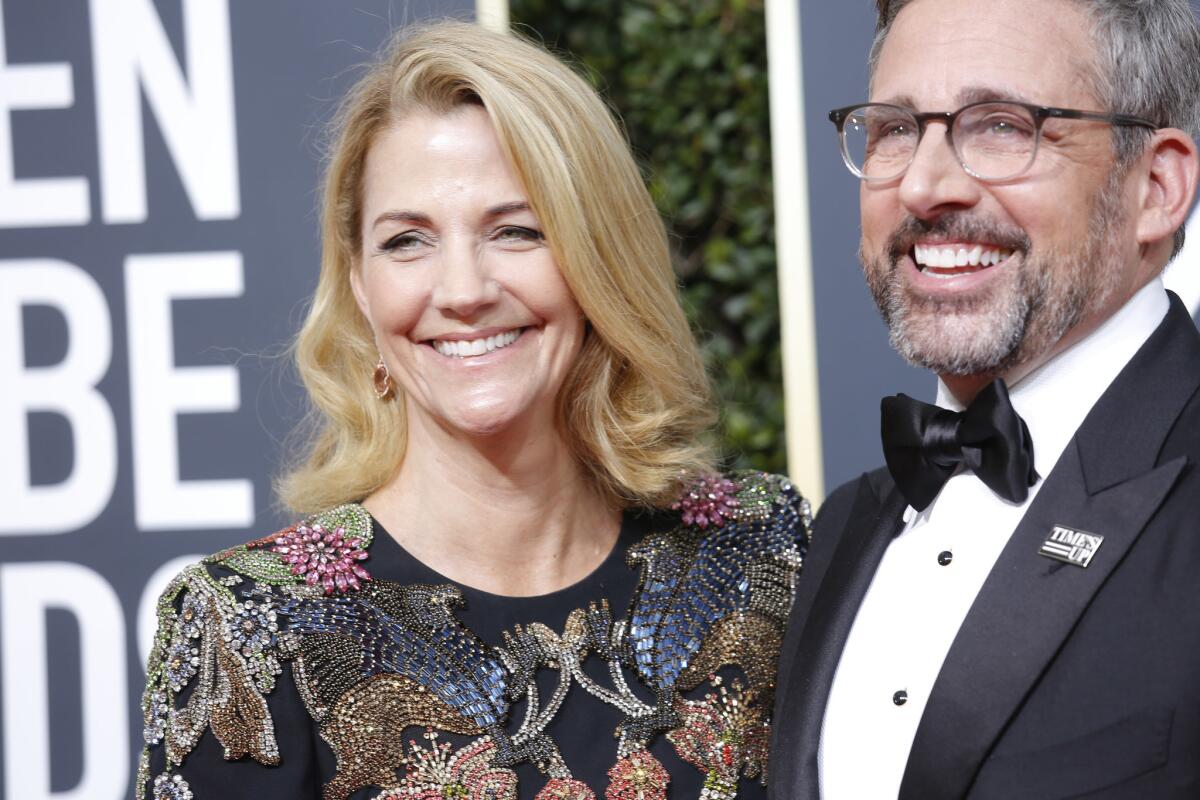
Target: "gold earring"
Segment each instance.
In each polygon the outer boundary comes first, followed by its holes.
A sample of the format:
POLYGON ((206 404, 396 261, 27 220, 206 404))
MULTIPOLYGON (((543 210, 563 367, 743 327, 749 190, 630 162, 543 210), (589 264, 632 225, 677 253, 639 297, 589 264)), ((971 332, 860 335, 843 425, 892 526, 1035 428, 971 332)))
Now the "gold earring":
POLYGON ((385 400, 392 395, 393 384, 387 367, 381 355, 374 369, 373 376, 374 391, 376 396, 379 400, 385 400))

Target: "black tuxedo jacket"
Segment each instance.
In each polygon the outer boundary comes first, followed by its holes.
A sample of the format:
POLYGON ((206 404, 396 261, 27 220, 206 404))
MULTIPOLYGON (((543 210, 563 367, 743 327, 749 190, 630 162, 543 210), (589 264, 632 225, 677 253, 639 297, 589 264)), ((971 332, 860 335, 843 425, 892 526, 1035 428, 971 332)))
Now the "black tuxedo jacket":
MULTIPOLYGON (((953 798, 1200 798, 1200 335, 1183 304, 1173 295, 1167 317, 1092 409, 1013 533, 969 611, 939 673, 913 742, 900 790, 902 800, 953 798), (1089 566, 1082 568, 1041 557, 1038 549, 1056 524, 1104 536, 1089 566)), ((886 470, 877 470, 839 488, 825 503, 816 521, 781 658, 770 781, 774 799, 818 798, 818 743, 829 690, 851 624, 890 539, 900 531, 905 504, 886 470)), ((866 754, 861 769, 872 768, 866 754)))

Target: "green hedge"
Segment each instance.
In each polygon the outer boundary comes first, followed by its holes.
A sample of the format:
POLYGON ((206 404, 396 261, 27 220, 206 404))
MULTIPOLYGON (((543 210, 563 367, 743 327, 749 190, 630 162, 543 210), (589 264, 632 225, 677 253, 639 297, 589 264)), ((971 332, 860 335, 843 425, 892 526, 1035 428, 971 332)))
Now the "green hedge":
POLYGON ((699 336, 722 405, 720 441, 731 466, 786 471, 778 302, 775 261, 764 15, 762 0, 510 0, 511 20, 583 70, 623 121, 654 198, 667 223, 684 300, 699 336))

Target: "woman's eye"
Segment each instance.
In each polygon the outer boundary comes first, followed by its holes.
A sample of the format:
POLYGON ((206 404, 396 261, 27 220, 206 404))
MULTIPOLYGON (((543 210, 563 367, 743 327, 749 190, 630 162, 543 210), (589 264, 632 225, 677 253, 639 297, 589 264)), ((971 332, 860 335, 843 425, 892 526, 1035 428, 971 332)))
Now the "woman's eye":
POLYGON ((379 248, 380 251, 385 253, 398 252, 411 252, 426 244, 425 238, 415 231, 407 231, 387 239, 379 248))
POLYGON ((532 228, 521 226, 505 226, 495 231, 492 238, 497 241, 509 243, 520 243, 524 242, 537 243, 544 241, 544 235, 539 231, 532 228))

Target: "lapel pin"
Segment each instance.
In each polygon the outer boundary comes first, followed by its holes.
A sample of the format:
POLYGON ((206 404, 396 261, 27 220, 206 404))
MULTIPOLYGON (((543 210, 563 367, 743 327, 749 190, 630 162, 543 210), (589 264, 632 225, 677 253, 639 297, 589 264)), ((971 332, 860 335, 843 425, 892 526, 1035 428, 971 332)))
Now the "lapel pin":
POLYGON ((1039 550, 1040 555, 1065 563, 1086 568, 1103 541, 1104 536, 1059 525, 1055 525, 1039 550))

